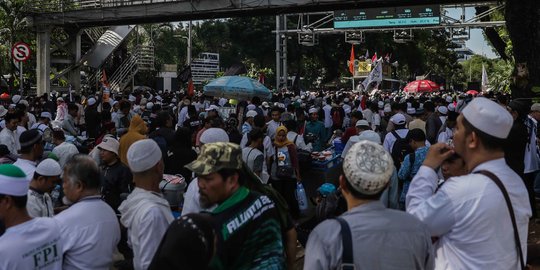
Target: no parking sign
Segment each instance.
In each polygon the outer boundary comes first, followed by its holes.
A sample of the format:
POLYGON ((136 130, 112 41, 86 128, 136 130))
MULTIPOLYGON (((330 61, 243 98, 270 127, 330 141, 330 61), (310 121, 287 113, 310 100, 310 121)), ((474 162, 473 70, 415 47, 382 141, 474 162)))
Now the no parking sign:
POLYGON ((31 51, 29 45, 23 42, 17 42, 12 48, 12 55, 13 59, 20 62, 24 62, 30 58, 31 51))

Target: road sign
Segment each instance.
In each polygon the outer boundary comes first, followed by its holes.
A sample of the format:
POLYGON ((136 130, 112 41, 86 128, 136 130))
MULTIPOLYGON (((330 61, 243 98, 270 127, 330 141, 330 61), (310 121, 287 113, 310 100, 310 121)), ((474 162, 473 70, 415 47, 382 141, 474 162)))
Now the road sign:
POLYGON ((338 11, 334 11, 334 28, 366 28, 389 27, 421 26, 426 25, 439 25, 441 21, 440 6, 438 5, 430 5, 426 6, 399 7, 381 8, 371 8, 352 10, 338 11))
POLYGON ((12 48, 12 55, 13 59, 20 62, 24 62, 30 58, 31 51, 29 45, 23 42, 17 42, 12 48))

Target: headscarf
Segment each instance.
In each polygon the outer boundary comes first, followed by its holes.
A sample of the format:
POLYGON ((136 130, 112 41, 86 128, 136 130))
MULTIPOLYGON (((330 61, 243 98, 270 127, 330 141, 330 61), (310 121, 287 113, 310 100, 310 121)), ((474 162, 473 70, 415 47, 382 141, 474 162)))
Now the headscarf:
POLYGON ((277 134, 282 131, 284 131, 286 135, 288 132, 287 128, 284 126, 279 126, 276 130, 276 135, 274 139, 274 145, 279 148, 293 144, 295 144, 289 140, 287 139, 289 138, 285 137, 285 141, 281 142, 280 143, 277 139, 277 134))

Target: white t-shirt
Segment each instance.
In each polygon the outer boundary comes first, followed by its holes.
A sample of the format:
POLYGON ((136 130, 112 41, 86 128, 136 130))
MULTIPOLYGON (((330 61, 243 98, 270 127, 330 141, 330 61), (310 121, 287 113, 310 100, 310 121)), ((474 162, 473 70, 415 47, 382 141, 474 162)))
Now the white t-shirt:
POLYGON ((60 225, 61 231, 61 239, 63 244, 64 262, 62 269, 83 269, 108 270, 113 260, 113 254, 120 239, 120 226, 115 213, 110 206, 101 200, 100 196, 89 196, 77 202, 70 207, 54 217, 60 225))
POLYGON ((20 158, 18 158, 16 162, 12 164, 18 167, 26 174, 26 178, 29 180, 32 180, 34 173, 36 169, 36 162, 20 158))
POLYGON ((38 269, 45 270, 62 269, 62 248, 63 243, 60 239, 60 229, 57 221, 51 218, 33 218, 33 219, 18 225, 8 228, 3 236, 0 237, 0 269, 38 269))

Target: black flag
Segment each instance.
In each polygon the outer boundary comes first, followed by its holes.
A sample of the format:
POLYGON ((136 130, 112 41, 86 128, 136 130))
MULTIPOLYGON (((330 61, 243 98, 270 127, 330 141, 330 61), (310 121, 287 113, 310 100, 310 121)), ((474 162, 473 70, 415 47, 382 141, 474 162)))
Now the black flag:
POLYGON ((186 66, 182 71, 178 73, 178 77, 177 77, 179 81, 183 83, 187 83, 192 77, 191 66, 186 66))

